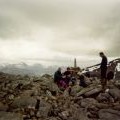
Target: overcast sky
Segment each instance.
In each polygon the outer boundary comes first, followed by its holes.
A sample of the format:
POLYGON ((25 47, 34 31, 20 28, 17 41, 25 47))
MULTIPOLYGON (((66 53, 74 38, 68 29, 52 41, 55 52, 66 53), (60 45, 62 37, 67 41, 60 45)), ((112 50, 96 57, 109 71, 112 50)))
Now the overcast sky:
POLYGON ((71 65, 74 58, 77 57, 78 65, 83 66, 91 65, 100 62, 100 57, 99 59, 98 53, 101 51, 105 52, 109 58, 109 59, 114 58, 120 57, 120 0, 0 0, 0 63, 16 63, 22 61, 28 63, 41 63, 45 65, 71 65))

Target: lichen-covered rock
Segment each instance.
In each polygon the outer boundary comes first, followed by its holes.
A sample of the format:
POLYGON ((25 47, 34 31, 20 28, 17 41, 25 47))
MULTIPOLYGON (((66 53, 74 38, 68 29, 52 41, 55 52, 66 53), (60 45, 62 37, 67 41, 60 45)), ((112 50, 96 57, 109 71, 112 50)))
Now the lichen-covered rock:
POLYGON ((117 88, 111 88, 113 89, 109 89, 109 94, 113 97, 114 97, 115 100, 118 100, 116 99, 120 100, 120 90, 117 88))
POLYGON ((40 117, 46 118, 47 117, 49 112, 50 112, 51 108, 51 104, 48 103, 42 100, 40 102, 39 108, 37 112, 37 117, 41 118, 40 117))
POLYGON ((97 88, 93 89, 85 93, 86 98, 87 97, 100 93, 102 90, 102 88, 97 88))
POLYGON ((73 95, 74 96, 82 90, 82 87, 78 85, 76 85, 72 87, 71 90, 71 95, 73 95))
POLYGON ((6 112, 0 112, 0 120, 23 120, 23 118, 21 114, 14 113, 6 112))
POLYGON ((35 98, 31 97, 23 96, 25 97, 19 97, 15 99, 11 105, 11 107, 15 109, 16 108, 25 108, 30 106, 31 107, 35 107, 36 103, 37 102, 35 98))
POLYGON ((97 97, 96 99, 100 102, 104 102, 103 103, 105 102, 110 103, 108 102, 113 103, 114 101, 114 100, 112 96, 108 93, 100 93, 97 97))
POLYGON ((4 103, 0 102, 0 111, 7 111, 8 109, 8 105, 6 104, 2 104, 4 103))
POLYGON ((120 112, 116 110, 108 109, 101 109, 99 112, 99 116, 100 120, 120 120, 120 112))
POLYGON ((99 102, 95 99, 93 98, 84 98, 86 99, 82 99, 81 102, 81 106, 85 108, 86 107, 93 106, 91 105, 95 105, 99 102))

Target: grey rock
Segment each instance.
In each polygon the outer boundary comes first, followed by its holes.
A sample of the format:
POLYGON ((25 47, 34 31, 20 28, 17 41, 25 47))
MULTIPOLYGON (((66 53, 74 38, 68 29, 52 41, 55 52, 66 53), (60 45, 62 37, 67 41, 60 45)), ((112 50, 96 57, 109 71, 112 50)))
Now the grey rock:
POLYGON ((0 103, 0 111, 7 111, 8 109, 8 105, 6 105, 1 102, 0 103))
POLYGON ((109 93, 113 98, 117 100, 117 99, 120 100, 120 90, 117 88, 112 88, 114 89, 109 89, 109 93))
POLYGON ((120 120, 120 112, 116 110, 108 109, 101 109, 99 112, 99 116, 100 120, 120 120))
POLYGON ((97 97, 96 99, 100 102, 114 102, 114 100, 112 96, 108 93, 100 93, 97 97))
POLYGON ((40 102, 39 108, 37 113, 37 117, 43 117, 44 118, 48 116, 48 112, 49 113, 51 109, 51 105, 48 103, 42 100, 40 102))
POLYGON ((89 120, 87 116, 86 111, 82 108, 79 107, 75 105, 72 105, 70 109, 71 111, 71 115, 70 116, 72 117, 69 117, 69 120, 89 120))
POLYGON ((96 88, 94 89, 89 91, 85 93, 85 96, 88 97, 95 94, 100 93, 102 90, 102 88, 96 88))
POLYGON ((82 87, 78 86, 80 85, 76 85, 72 87, 71 90, 71 95, 73 95, 74 96, 82 90, 82 87))
POLYGON ((99 102, 95 99, 93 98, 84 98, 86 99, 82 99, 81 102, 81 106, 85 108, 88 107, 93 106, 91 105, 95 105, 99 102))
POLYGON ((15 99, 11 105, 12 108, 22 108, 31 107, 35 107, 37 100, 35 98, 31 97, 23 96, 25 97, 19 97, 15 99))
POLYGON ((23 120, 23 119, 22 115, 16 113, 4 112, 0 112, 0 120, 23 120))
POLYGON ((88 92, 94 89, 93 87, 88 87, 90 88, 85 88, 81 90, 81 91, 76 94, 77 98, 78 97, 86 93, 87 92, 88 92))

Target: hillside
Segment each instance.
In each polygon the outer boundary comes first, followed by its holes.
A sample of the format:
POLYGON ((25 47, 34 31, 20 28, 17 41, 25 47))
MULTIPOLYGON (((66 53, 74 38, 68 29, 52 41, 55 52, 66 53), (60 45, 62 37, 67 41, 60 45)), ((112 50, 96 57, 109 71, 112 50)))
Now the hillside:
POLYGON ((58 88, 56 84, 53 82, 53 78, 49 75, 47 74, 40 77, 30 76, 11 75, 11 74, 0 73, 0 120, 110 120, 114 119, 115 120, 119 120, 120 118, 120 81, 109 81, 107 86, 106 93, 102 92, 100 81, 99 79, 93 78, 86 78, 87 82, 87 86, 88 87, 84 88, 78 85, 79 80, 76 81, 75 85, 70 87, 71 88, 71 92, 69 92, 69 88, 68 88, 64 91, 58 88))

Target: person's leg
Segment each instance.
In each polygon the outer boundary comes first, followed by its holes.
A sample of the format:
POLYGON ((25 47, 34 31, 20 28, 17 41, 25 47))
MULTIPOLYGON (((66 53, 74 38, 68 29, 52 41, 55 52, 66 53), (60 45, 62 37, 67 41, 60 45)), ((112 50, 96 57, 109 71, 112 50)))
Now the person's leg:
POLYGON ((106 69, 101 69, 101 83, 103 91, 106 89, 107 82, 106 75, 107 69, 105 68, 106 69))

